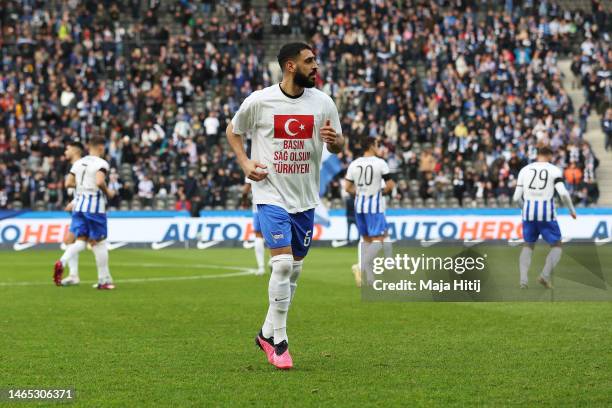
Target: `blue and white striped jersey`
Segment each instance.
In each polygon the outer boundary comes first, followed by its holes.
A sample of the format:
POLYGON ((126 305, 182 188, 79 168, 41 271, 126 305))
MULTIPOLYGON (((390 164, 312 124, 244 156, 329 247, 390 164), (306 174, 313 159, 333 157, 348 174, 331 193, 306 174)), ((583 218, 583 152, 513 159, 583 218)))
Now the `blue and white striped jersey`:
MULTIPOLYGON (((555 186, 559 183, 563 184, 564 180, 562 176, 562 172, 560 168, 548 162, 534 162, 524 167, 519 173, 517 183, 517 189, 522 188, 523 205, 522 212, 522 217, 523 221, 552 221, 556 220, 556 212, 554 198, 555 186)), ((564 190, 566 188, 560 187, 564 190)))
POLYGON ((109 171, 109 164, 103 159, 99 157, 88 155, 75 162, 71 168, 70 173, 75 176, 76 184, 76 188, 73 212, 96 213, 102 214, 106 212, 106 197, 97 186, 96 181, 96 173, 101 170, 106 173, 109 171))
POLYGON ((355 209, 355 213, 366 213, 373 214, 385 212, 386 205, 385 198, 382 193, 382 188, 385 184, 385 179, 389 174, 389 166, 383 159, 373 156, 359 158, 355 160, 350 164, 346 174, 346 179, 354 183, 356 188, 355 209))

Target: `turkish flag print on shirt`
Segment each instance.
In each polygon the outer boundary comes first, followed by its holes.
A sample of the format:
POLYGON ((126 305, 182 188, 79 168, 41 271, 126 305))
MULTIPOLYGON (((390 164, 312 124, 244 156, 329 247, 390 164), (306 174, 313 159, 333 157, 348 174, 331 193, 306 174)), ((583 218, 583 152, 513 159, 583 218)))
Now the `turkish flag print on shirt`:
POLYGON ((274 139, 310 139, 313 137, 314 123, 314 115, 274 115, 274 139))

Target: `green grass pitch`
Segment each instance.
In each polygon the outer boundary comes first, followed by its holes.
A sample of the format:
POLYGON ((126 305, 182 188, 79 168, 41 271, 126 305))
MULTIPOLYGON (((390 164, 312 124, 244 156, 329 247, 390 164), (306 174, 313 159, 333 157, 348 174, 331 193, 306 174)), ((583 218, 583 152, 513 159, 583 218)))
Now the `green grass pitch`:
MULTIPOLYGON (((170 249, 160 251, 121 249, 110 253, 111 271, 119 286, 115 291, 97 292, 88 284, 70 288, 51 286, 51 266, 60 253, 55 251, 0 252, 0 388, 76 388, 76 402, 70 406, 96 407, 171 406, 355 407, 372 406, 604 406, 612 404, 612 305, 608 302, 517 303, 363 303, 349 270, 356 257, 354 248, 329 249, 313 248, 308 256, 289 317, 288 329, 295 368, 287 372, 274 370, 253 342, 267 309, 267 278, 244 274, 242 268, 254 266, 253 250, 235 249, 182 250, 170 249)), ((96 279, 92 253, 81 253, 81 279, 89 281, 96 279)))

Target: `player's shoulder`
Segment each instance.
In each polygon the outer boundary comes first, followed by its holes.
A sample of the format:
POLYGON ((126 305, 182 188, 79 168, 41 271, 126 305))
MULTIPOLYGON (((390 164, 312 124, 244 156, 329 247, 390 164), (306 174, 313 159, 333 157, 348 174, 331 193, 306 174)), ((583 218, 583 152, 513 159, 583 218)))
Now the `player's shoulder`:
POLYGON ((97 166, 104 167, 108 167, 109 165, 109 163, 104 159, 100 157, 91 155, 86 157, 90 158, 89 159, 89 162, 97 166))
POLYGON ((313 87, 314 88, 306 88, 305 90, 310 98, 313 98, 318 100, 323 103, 328 104, 335 106, 335 104, 333 100, 329 95, 322 91, 318 89, 313 87))
POLYGON ((267 87, 253 91, 245 100, 246 101, 254 102, 268 98, 272 97, 278 93, 276 88, 279 88, 278 85, 272 85, 267 87))
POLYGON ((377 156, 369 156, 365 157, 361 157, 360 159, 361 159, 365 162, 379 166, 383 166, 387 163, 384 159, 377 156))
POLYGON ((259 101, 265 99, 269 93, 268 88, 257 90, 254 91, 243 100, 242 105, 244 107, 256 105, 259 101))
POLYGON ((548 162, 547 164, 546 162, 546 167, 554 171, 561 173, 562 171, 560 167, 552 163, 548 162))

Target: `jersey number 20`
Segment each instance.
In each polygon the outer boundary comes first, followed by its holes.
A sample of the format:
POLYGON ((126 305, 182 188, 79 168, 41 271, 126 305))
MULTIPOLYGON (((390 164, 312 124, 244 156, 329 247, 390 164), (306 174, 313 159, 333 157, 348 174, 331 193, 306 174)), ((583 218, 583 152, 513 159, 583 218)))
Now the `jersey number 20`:
POLYGON ((373 169, 372 165, 367 165, 364 170, 364 166, 357 166, 357 169, 358 167, 360 173, 358 179, 357 185, 361 187, 361 186, 368 185, 368 186, 372 184, 373 176, 373 169))

